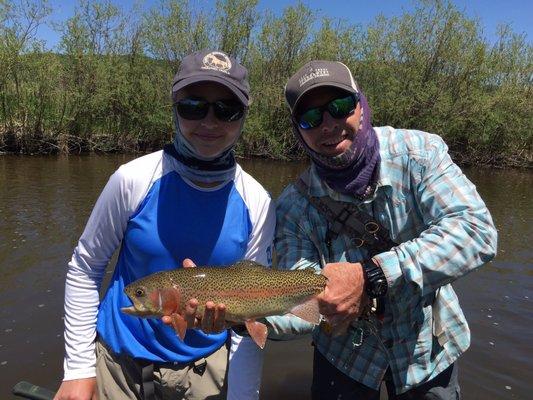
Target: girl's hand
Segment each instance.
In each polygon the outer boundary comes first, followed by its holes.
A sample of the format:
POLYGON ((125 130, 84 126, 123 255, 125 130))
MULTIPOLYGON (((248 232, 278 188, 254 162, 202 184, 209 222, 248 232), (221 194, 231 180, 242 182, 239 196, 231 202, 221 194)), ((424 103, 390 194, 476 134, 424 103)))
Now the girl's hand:
POLYGON ((98 400, 97 387, 96 380, 95 376, 90 378, 76 379, 73 380, 63 381, 53 400, 98 400))
MULTIPOLYGON (((223 303, 216 304, 211 301, 206 302, 203 316, 199 319, 197 315, 198 300, 193 298, 187 302, 182 314, 175 313, 168 316, 163 316, 162 321, 166 324, 173 327, 180 337, 184 336, 184 321, 186 324, 186 329, 200 329, 206 333, 220 333, 226 329, 226 325, 225 316, 226 308, 223 303)), ((191 259, 185 259, 183 262, 183 268, 192 268, 197 267, 191 259)))

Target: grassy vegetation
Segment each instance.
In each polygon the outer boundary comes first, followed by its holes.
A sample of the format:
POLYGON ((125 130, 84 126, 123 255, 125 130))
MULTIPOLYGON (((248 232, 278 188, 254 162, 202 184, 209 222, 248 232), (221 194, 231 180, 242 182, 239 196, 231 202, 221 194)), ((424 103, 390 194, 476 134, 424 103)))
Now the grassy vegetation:
POLYGON ((95 151, 145 151, 160 148, 173 134, 169 95, 172 78, 183 56, 202 48, 221 49, 235 55, 249 68, 253 101, 238 151, 241 155, 291 159, 302 157, 302 152, 293 137, 283 96, 283 88, 287 78, 305 62, 311 59, 340 60, 350 67, 373 108, 374 124, 425 130, 439 134, 445 138, 455 159, 462 164, 483 164, 497 166, 532 166, 533 122, 533 47, 524 35, 514 33, 509 26, 501 26, 497 43, 490 43, 484 38, 481 25, 445 0, 419 0, 415 11, 394 18, 378 17, 369 26, 361 27, 344 20, 325 18, 300 3, 288 7, 279 15, 257 13, 257 0, 218 0, 214 10, 204 11, 188 0, 164 0, 148 11, 135 10, 127 13, 107 1, 79 0, 74 16, 60 26, 61 42, 53 52, 46 51, 46 44, 37 39, 36 30, 48 21, 51 11, 45 0, 0 0, 0 151, 27 153, 65 153, 95 151))

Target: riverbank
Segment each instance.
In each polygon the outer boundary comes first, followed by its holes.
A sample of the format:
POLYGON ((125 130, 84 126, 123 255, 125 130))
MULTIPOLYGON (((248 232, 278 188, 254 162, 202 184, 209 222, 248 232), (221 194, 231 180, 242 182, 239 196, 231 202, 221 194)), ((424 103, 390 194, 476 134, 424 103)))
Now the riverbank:
MULTIPOLYGON (((84 141, 70 139, 65 142, 52 141, 48 142, 42 139, 30 143, 6 144, 0 134, 0 155, 22 155, 26 156, 61 155, 118 154, 137 156, 159 150, 169 141, 145 142, 129 142, 123 138, 119 143, 84 141)), ((506 154, 489 148, 472 145, 466 147, 461 145, 448 144, 450 156, 460 167, 480 166, 501 169, 509 168, 528 169, 533 169, 533 151, 522 149, 518 150, 514 153, 506 154)), ((263 151, 259 152, 247 151, 246 147, 249 143, 245 144, 239 143, 236 150, 236 156, 243 159, 256 158, 267 159, 279 161, 302 161, 307 159, 306 155, 301 149, 293 150, 291 155, 278 155, 263 151)), ((246 137, 246 131, 242 135, 246 137)), ((293 143, 297 145, 295 138, 293 143)))

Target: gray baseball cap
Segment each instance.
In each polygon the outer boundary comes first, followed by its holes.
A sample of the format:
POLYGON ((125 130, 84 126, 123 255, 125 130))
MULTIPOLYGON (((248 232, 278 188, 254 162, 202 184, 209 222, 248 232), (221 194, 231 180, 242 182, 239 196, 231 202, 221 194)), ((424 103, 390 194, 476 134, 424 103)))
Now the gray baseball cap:
POLYGON ((234 58, 221 51, 203 50, 186 56, 182 61, 179 70, 173 79, 172 92, 173 99, 176 92, 188 85, 202 81, 208 81, 220 83, 232 91, 245 106, 248 106, 250 101, 250 90, 248 80, 248 70, 243 66, 234 58))
POLYGON ((320 60, 315 60, 307 63, 296 72, 288 81, 285 87, 285 97, 291 111, 293 114, 302 97, 309 91, 318 87, 325 86, 331 86, 339 88, 355 94, 359 93, 359 89, 348 67, 344 64, 340 62, 320 60))

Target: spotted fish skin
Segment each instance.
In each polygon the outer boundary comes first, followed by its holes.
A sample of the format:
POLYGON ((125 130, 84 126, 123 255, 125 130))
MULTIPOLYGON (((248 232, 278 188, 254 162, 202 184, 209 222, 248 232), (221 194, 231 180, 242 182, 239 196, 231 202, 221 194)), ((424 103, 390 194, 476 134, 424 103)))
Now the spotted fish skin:
POLYGON ((198 300, 198 314, 202 315, 206 301, 226 304, 226 321, 240 323, 262 317, 284 314, 316 297, 325 287, 327 278, 313 270, 278 270, 265 267, 253 261, 244 260, 228 267, 215 266, 211 267, 183 268, 155 273, 129 284, 124 290, 133 303, 132 307, 121 309, 126 313, 142 317, 159 317, 183 310, 186 302, 193 297, 198 300))

